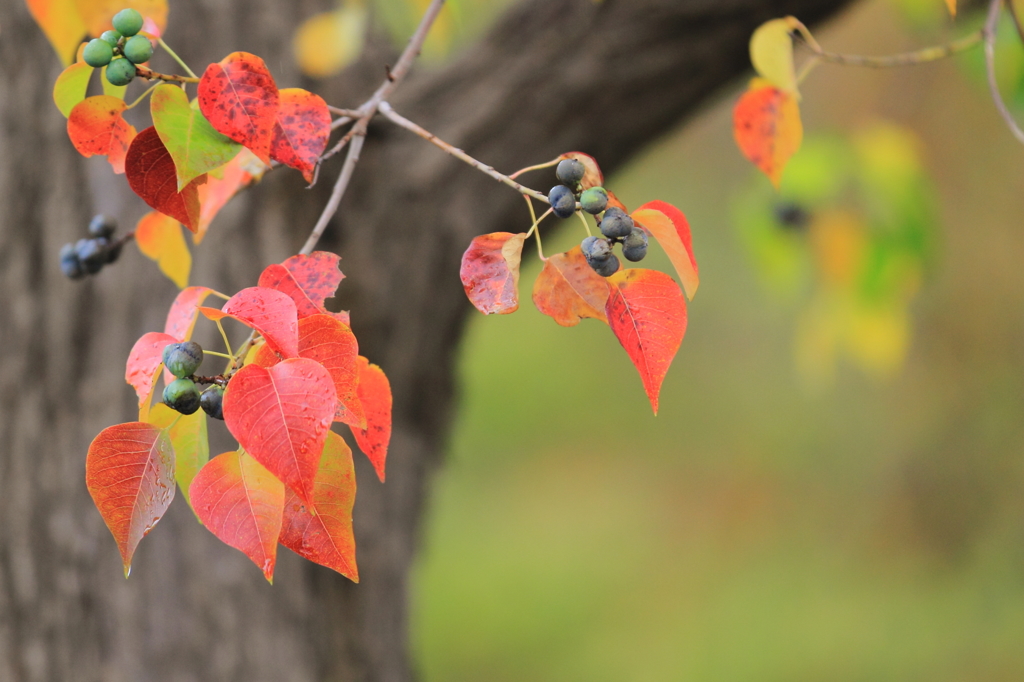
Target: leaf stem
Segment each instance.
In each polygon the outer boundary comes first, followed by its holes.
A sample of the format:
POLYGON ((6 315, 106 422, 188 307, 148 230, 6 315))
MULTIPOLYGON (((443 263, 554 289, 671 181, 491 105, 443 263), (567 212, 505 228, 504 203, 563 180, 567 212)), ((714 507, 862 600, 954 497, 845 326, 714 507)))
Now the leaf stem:
POLYGON ((988 83, 991 96, 998 112, 1004 120, 1011 132, 1018 141, 1024 143, 1024 133, 1007 107, 999 90, 995 69, 995 48, 997 33, 997 27, 1003 0, 991 0, 986 21, 982 30, 984 37, 984 45, 988 83))
MULTIPOLYGON (((553 209, 549 208, 538 218, 534 216, 533 223, 527 233, 526 238, 528 238, 534 234, 535 232, 539 234, 539 223, 543 221, 547 216, 551 214, 553 209)), ((531 207, 531 213, 533 213, 532 206, 531 207)))
POLYGON ((152 93, 153 90, 161 84, 160 82, 151 84, 136 100, 134 100, 131 104, 127 105, 126 109, 132 109, 144 100, 148 96, 152 93))
POLYGON ((223 327, 221 320, 216 320, 216 325, 221 335, 227 351, 228 355, 232 358, 234 357, 234 353, 231 348, 230 342, 226 333, 223 327))
POLYGON ((162 38, 158 38, 158 43, 185 71, 191 78, 197 78, 196 82, 198 82, 197 76, 181 58, 164 42, 162 38))
POLYGON ((585 229, 588 236, 593 236, 590 229, 589 224, 586 219, 581 212, 577 210, 576 214, 580 219, 583 223, 585 229))
POLYGON ((557 164, 560 160, 560 158, 553 159, 555 160, 526 167, 511 174, 509 177, 513 179, 517 178, 520 175, 527 172, 548 168, 557 164))
POLYGON ((204 355, 208 355, 216 357, 219 357, 231 360, 234 360, 234 356, 227 354, 208 350, 204 350, 204 355))

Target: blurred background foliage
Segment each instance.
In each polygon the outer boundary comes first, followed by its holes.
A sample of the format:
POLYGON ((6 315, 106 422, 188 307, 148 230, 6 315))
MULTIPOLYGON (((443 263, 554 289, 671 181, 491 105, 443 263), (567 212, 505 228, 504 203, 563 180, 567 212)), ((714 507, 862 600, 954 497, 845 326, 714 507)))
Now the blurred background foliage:
MULTIPOLYGON (((537 312, 528 300, 537 260, 524 267, 521 310, 512 316, 473 319, 462 355, 462 409, 429 518, 415 584, 414 643, 426 681, 586 681, 1024 680, 1024 269, 1017 260, 1024 251, 1024 151, 1003 126, 985 92, 981 51, 940 63, 885 71, 820 65, 802 87, 806 144, 787 170, 780 195, 735 150, 730 111, 743 83, 606 183, 630 207, 658 198, 679 206, 690 217, 702 279, 686 338, 663 387, 660 417, 652 417, 635 371, 607 328, 593 320, 565 330, 537 312)), ((871 0, 816 33, 827 50, 884 55, 942 42, 979 26, 982 18, 966 13, 951 23, 940 0, 871 0)), ((437 60, 479 31, 506 2, 459 0, 430 48, 437 60)), ((417 0, 344 0, 320 30, 378 15, 399 36, 423 3, 417 0)), ((1024 116, 1024 54, 1010 27, 1004 27, 998 65, 1005 93, 1024 116)), ((568 248, 582 237, 571 227, 544 240, 548 253, 568 248)), ((653 247, 650 267, 673 271, 653 247)))

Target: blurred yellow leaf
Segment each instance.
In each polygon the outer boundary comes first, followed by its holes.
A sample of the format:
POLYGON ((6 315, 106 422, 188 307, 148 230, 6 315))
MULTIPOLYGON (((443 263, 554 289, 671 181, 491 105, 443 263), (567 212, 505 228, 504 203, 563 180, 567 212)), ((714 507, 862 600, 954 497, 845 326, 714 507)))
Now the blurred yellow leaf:
POLYGON ((957 12, 957 0, 946 0, 946 4, 951 16, 955 17, 957 12))
POLYGON ((112 28, 112 17, 121 10, 128 8, 136 9, 143 17, 152 21, 161 35, 167 26, 168 0, 73 0, 83 21, 90 35, 97 37, 103 32, 112 28))
POLYGON ((338 10, 314 16, 303 23, 297 31, 294 41, 294 50, 298 64, 303 73, 311 77, 322 78, 335 74, 354 61, 363 49, 369 14, 364 3, 357 0, 346 1, 338 10))
POLYGON ((847 323, 846 346, 852 358, 865 370, 881 378, 887 378, 895 374, 903 364, 909 344, 910 326, 906 306, 901 304, 883 306, 861 306, 854 309, 847 323))
POLYGON ((865 227, 857 216, 847 211, 834 209, 821 211, 815 218, 810 227, 810 237, 811 249, 825 285, 837 288, 848 288, 854 285, 857 277, 861 272, 868 242, 868 237, 865 227))
POLYGON ((178 221, 159 212, 153 211, 144 216, 139 222, 135 231, 135 240, 141 252, 151 259, 156 261, 160 270, 180 288, 185 288, 188 283, 192 260, 182 232, 182 228, 178 221))
POLYGON ((81 41, 87 32, 87 27, 78 10, 75 0, 26 0, 28 8, 34 19, 41 28, 65 66, 70 65, 81 41))
POLYGON ((759 75, 784 91, 795 94, 799 100, 794 64, 792 40, 790 33, 793 27, 789 19, 777 19, 766 22, 757 28, 751 38, 749 47, 752 64, 759 75))

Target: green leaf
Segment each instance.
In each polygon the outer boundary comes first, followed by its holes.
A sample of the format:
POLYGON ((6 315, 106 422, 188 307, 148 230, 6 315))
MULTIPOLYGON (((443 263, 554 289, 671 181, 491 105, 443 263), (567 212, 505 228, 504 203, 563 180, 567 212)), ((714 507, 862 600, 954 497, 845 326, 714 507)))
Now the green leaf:
POLYGON ((154 405, 146 421, 165 432, 170 440, 174 452, 175 470, 175 479, 187 502, 192 506, 189 490, 192 480, 209 459, 209 449, 206 412, 200 410, 190 415, 179 414, 162 403, 154 405))
POLYGON ((161 85, 154 90, 151 99, 151 111, 156 131, 173 159, 175 165, 179 192, 191 181, 202 174, 225 164, 237 155, 241 146, 215 130, 199 110, 191 106, 184 91, 174 85, 161 85))
POLYGON ((83 62, 76 62, 65 69, 58 77, 53 89, 53 98, 59 110, 67 118, 74 106, 85 99, 90 77, 94 68, 83 62))

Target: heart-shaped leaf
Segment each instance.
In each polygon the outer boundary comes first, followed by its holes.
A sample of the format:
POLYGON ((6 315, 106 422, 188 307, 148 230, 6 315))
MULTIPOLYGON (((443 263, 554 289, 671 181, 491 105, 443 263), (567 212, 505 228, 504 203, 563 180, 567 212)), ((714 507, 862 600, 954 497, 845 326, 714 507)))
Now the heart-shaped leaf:
POLYGON ((151 113, 155 129, 174 162, 177 175, 177 188, 179 192, 193 179, 225 164, 235 157, 241 149, 240 145, 215 130, 200 111, 190 105, 188 97, 181 88, 168 84, 157 87, 151 95, 151 113))
POLYGON ((309 506, 312 502, 313 485, 324 441, 335 412, 336 398, 333 381, 328 371, 313 360, 300 358, 286 360, 268 369, 252 364, 244 366, 231 378, 224 397, 223 410, 227 427, 242 447, 289 487, 309 506))
POLYGON ((355 542, 352 525, 352 513, 356 492, 356 481, 351 452, 342 438, 330 431, 321 457, 313 491, 313 504, 317 515, 311 514, 308 507, 290 490, 288 490, 279 542, 304 558, 337 571, 354 581, 359 582, 355 554, 355 542))
POLYGON ((749 46, 751 61, 758 74, 779 89, 796 94, 797 84, 793 56, 793 45, 791 33, 795 27, 794 20, 790 17, 767 21, 757 28, 751 38, 749 46))
MULTIPOLYGON (((345 277, 338 267, 340 257, 333 253, 316 251, 308 255, 298 255, 289 258, 282 263, 268 266, 259 277, 259 286, 275 289, 289 295, 295 302, 299 318, 328 312, 324 306, 325 300, 334 296, 340 283, 345 277)), ((348 325, 347 314, 329 313, 348 325)))
POLYGON ((389 382, 381 367, 370 363, 365 357, 359 357, 359 374, 358 395, 366 415, 367 426, 365 430, 352 427, 352 432, 357 444, 373 465, 380 480, 384 483, 386 457, 392 429, 392 395, 389 382))
POLYGON ((61 112, 67 119, 74 107, 85 99, 90 78, 94 68, 83 62, 76 62, 67 67, 58 77, 53 90, 54 101, 61 112))
POLYGON ((307 182, 312 182, 315 169, 321 155, 326 148, 331 131, 331 115, 324 100, 319 96, 299 88, 280 90, 280 103, 274 128, 270 152, 271 159, 300 171, 307 182))
POLYGON ((294 301, 288 296, 278 291, 264 287, 250 287, 240 291, 229 299, 221 310, 204 307, 198 308, 208 319, 215 320, 231 317, 259 331, 271 349, 287 358, 294 358, 298 356, 298 321, 294 301))
POLYGON ((67 127, 69 137, 78 152, 87 158, 96 155, 106 156, 115 173, 121 174, 126 172, 128 153, 137 138, 135 128, 124 120, 123 113, 127 107, 123 100, 104 95, 100 95, 84 99, 73 107, 68 116, 67 127))
POLYGON ((174 162, 155 129, 151 126, 140 133, 129 147, 125 164, 126 175, 131 189, 152 208, 177 220, 194 233, 198 228, 200 209, 197 186, 206 180, 205 176, 200 176, 185 186, 181 192, 177 191, 177 175, 174 162))
POLYGON ((568 327, 577 325, 582 318, 592 318, 607 323, 605 307, 609 294, 609 287, 606 279, 598 274, 588 265, 580 247, 576 246, 569 251, 548 258, 534 285, 533 300, 539 311, 551 317, 560 325, 568 327))
POLYGON ((607 279, 612 290, 605 308, 610 326, 638 371, 655 415, 658 410, 658 399, 662 382, 685 334, 687 319, 685 299, 678 285, 667 275, 658 271, 643 269, 622 270, 607 279))
POLYGON ((134 552, 141 540, 160 520, 173 499, 175 487, 174 476, 174 455, 170 441, 162 431, 148 423, 134 422, 105 428, 90 444, 86 461, 86 484, 96 506, 114 537, 122 557, 126 578, 129 573, 134 552))
POLYGON ((485 314, 509 314, 518 310, 518 286, 522 248, 527 233, 514 234, 505 232, 496 232, 475 237, 463 256, 460 275, 467 296, 476 308, 485 314))
POLYGON ((199 410, 189 416, 176 412, 162 403, 158 403, 153 407, 145 421, 164 431, 170 440, 174 453, 174 465, 175 479, 187 502, 192 506, 189 490, 190 484, 197 473, 209 459, 209 448, 206 412, 199 410))
POLYGON ((215 536, 226 544, 241 551, 258 566, 268 581, 272 583, 276 561, 278 538, 281 532, 285 500, 285 486, 254 458, 244 453, 226 452, 212 459, 200 470, 191 483, 190 495, 196 515, 215 536))
POLYGON ((255 55, 243 52, 235 52, 224 58, 221 62, 209 65, 203 75, 198 86, 199 109, 216 130, 248 148, 264 163, 270 164, 270 151, 279 103, 279 93, 273 78, 262 59, 255 55))
POLYGON ((698 267, 693 251, 691 231, 685 215, 675 207, 663 201, 653 201, 645 204, 631 214, 632 219, 651 233, 666 252, 678 273, 688 298, 692 300, 699 284, 698 267))

